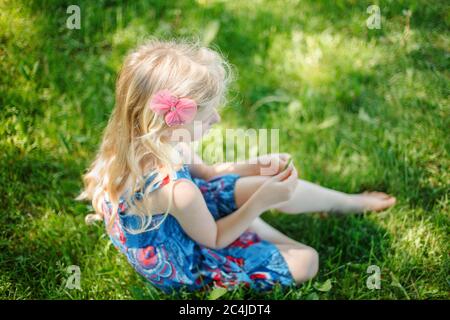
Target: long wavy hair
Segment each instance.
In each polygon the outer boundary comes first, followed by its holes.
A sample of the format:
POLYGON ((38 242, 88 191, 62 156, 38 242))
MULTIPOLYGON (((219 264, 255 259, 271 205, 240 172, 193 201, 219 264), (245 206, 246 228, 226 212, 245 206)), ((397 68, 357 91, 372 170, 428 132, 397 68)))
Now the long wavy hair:
MULTIPOLYGON (((219 51, 202 46, 198 39, 180 39, 162 40, 152 38, 127 56, 117 78, 116 85, 115 107, 104 130, 100 147, 94 160, 83 177, 84 189, 76 200, 91 200, 95 213, 86 215, 86 223, 104 219, 103 204, 105 196, 113 206, 113 213, 117 211, 120 199, 126 190, 127 204, 134 203, 131 199, 137 191, 142 190, 145 180, 145 168, 150 168, 158 172, 173 174, 177 161, 172 145, 164 139, 163 131, 168 128, 163 118, 155 114, 148 106, 150 100, 153 94, 162 89, 168 89, 177 96, 188 97, 196 101, 199 109, 226 104, 227 88, 233 77, 234 70, 219 51)), ((144 201, 129 213, 138 215, 141 219, 141 227, 132 232, 137 233, 147 230, 151 222, 151 213, 148 209, 149 201, 144 201)), ((173 196, 172 191, 165 215, 170 211, 173 196)), ((112 227, 116 215, 112 214, 107 227, 112 227)), ((157 183, 164 175, 159 175, 152 183, 157 183)))

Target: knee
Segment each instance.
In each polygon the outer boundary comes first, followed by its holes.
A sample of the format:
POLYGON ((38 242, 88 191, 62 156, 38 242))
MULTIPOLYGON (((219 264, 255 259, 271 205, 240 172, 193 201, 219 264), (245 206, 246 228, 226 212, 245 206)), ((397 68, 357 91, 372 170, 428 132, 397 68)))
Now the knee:
POLYGON ((309 248, 308 250, 309 260, 309 271, 307 275, 308 280, 313 278, 317 275, 319 268, 319 256, 318 252, 314 249, 313 248, 309 248))
POLYGON ((294 278, 297 284, 305 282, 315 277, 318 272, 319 268, 319 256, 317 251, 312 248, 308 247, 306 248, 296 249, 295 257, 296 262, 295 265, 295 269, 293 273, 294 278))

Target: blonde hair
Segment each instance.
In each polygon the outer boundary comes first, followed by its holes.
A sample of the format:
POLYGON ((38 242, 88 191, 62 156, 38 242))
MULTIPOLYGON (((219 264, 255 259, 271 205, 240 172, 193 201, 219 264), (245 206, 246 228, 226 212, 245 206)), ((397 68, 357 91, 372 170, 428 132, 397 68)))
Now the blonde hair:
MULTIPOLYGON (((116 97, 115 107, 104 131, 102 141, 95 159, 83 177, 84 189, 76 200, 91 200, 95 213, 86 215, 86 223, 104 219, 102 203, 106 194, 113 205, 113 211, 108 226, 112 227, 122 190, 131 188, 127 203, 134 202, 130 200, 137 190, 141 190, 145 182, 143 168, 144 163, 155 170, 161 169, 172 174, 175 170, 172 145, 164 140, 161 133, 168 127, 162 117, 155 114, 147 105, 154 93, 162 89, 167 89, 177 96, 191 98, 197 102, 199 109, 213 107, 226 103, 227 88, 233 77, 233 68, 222 56, 219 52, 202 46, 199 40, 191 39, 180 39, 162 40, 152 38, 129 54, 126 58, 116 81, 116 97)), ((130 213, 140 216, 141 226, 135 233, 144 232, 151 224, 151 215, 144 200, 143 207, 130 213)), ((171 210, 172 191, 165 215, 171 210)), ((152 183, 158 183, 157 178, 152 183)))

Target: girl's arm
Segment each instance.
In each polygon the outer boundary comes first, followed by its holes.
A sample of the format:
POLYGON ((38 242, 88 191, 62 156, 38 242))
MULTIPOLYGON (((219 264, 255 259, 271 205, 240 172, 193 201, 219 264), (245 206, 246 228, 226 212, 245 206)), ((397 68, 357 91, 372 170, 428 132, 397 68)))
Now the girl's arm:
POLYGON ((227 162, 215 164, 211 166, 211 177, 217 176, 225 174, 232 173, 238 174, 241 176, 252 176, 261 175, 260 169, 260 165, 256 163, 240 162, 227 162))
POLYGON ((231 173, 239 174, 241 176, 250 176, 261 175, 260 165, 253 163, 240 162, 236 163, 228 162, 224 163, 220 163, 212 165, 208 165, 204 163, 200 163, 201 159, 198 155, 194 153, 193 156, 197 161, 193 163, 188 165, 192 176, 202 178, 200 179, 208 180, 216 176, 231 173))
POLYGON ((272 175, 278 174, 287 162, 289 155, 287 154, 272 154, 260 156, 252 161, 242 162, 230 162, 220 163, 213 165, 206 165, 199 156, 189 148, 190 147, 185 144, 180 145, 185 163, 187 163, 189 167, 192 176, 207 180, 220 175, 231 173, 239 174, 241 176, 272 175), (277 163, 270 164, 269 161, 275 159, 277 163))
MULTIPOLYGON (((215 176, 231 173, 239 174, 241 176, 258 176, 262 175, 267 176, 272 176, 281 172, 287 163, 289 156, 288 154, 268 154, 270 155, 265 155, 255 158, 251 161, 237 162, 232 162, 220 163, 210 166, 203 164, 203 166, 200 170, 205 173, 208 178, 207 180, 215 176)), ((199 169, 193 169, 194 172, 199 169)))
POLYGON ((185 179, 178 179, 173 187, 173 207, 171 211, 185 232, 189 236, 195 241, 210 248, 220 249, 226 247, 234 241, 249 228, 252 223, 261 213, 270 208, 275 204, 289 200, 294 192, 297 181, 297 176, 295 168, 292 165, 290 170, 286 170, 268 180, 236 211, 216 221, 208 209, 202 194, 198 187, 192 181, 185 179))
POLYGON ((236 239, 250 226, 254 219, 260 215, 264 210, 260 205, 253 201, 248 201, 237 210, 229 215, 216 221, 208 208, 199 188, 191 181, 184 179, 179 179, 174 187, 174 207, 171 212, 175 217, 186 234, 196 242, 209 248, 216 249, 221 249, 232 243, 236 239))

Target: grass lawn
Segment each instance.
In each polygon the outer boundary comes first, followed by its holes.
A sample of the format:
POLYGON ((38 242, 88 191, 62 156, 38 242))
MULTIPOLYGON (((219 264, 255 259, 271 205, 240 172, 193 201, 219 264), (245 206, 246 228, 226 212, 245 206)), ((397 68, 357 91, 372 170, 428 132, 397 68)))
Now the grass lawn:
POLYGON ((450 286, 449 267, 449 127, 449 47, 449 1, 261 1, 129 1, 6 1, 0 2, 0 225, 0 299, 143 299, 208 298, 207 294, 164 295, 152 287, 128 265, 127 261, 109 242, 102 225, 88 226, 83 222, 90 205, 73 200, 81 188, 81 175, 92 160, 114 103, 114 84, 116 73, 126 52, 149 35, 156 35, 162 38, 198 36, 207 44, 220 49, 236 68, 239 75, 230 92, 230 104, 223 109, 221 128, 280 128, 280 150, 293 154, 302 178, 346 192, 381 190, 397 196, 398 204, 386 212, 361 216, 325 217, 322 213, 292 216, 267 211, 261 217, 292 237, 316 248, 320 255, 320 272, 314 280, 296 289, 278 290, 263 296, 239 290, 225 294, 226 299, 448 299, 450 286), (81 9, 81 30, 66 28, 67 6, 77 3, 81 9), (381 30, 366 27, 367 7, 374 2, 381 8, 381 30), (81 270, 81 290, 65 288, 69 265, 78 265, 81 270), (378 265, 381 271, 381 290, 369 290, 366 285, 369 265, 378 265))

